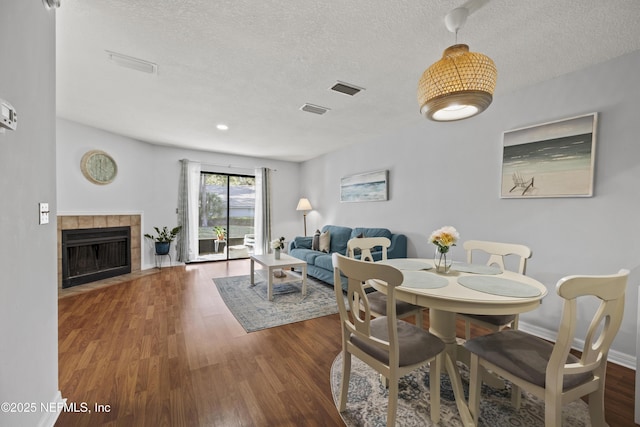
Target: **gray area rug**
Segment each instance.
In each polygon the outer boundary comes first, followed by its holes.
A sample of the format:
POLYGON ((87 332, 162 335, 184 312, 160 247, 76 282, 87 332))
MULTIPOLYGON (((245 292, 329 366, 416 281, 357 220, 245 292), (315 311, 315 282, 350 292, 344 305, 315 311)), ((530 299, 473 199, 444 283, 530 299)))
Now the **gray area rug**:
POLYGON ((304 298, 301 293, 302 281, 274 285, 273 296, 273 301, 267 301, 267 282, 256 273, 256 286, 250 285, 250 275, 219 278, 213 279, 218 290, 228 308, 247 332, 251 332, 337 313, 338 309, 333 287, 308 277, 307 282, 307 292, 304 298))
MULTIPOLYGON (((439 424, 433 424, 430 418, 429 374, 428 366, 400 379, 396 426, 462 426, 454 399, 453 391, 447 375, 441 375, 441 419, 439 424)), ((381 383, 379 374, 352 355, 352 369, 346 411, 341 415, 347 427, 374 426, 386 426, 386 417, 388 397, 388 391, 381 383)), ((503 390, 495 390, 483 384, 482 389, 480 426, 516 426, 527 427, 544 426, 544 409, 543 402, 530 394, 524 393, 520 410, 516 412, 510 403, 510 386, 503 390)), ((587 405, 582 400, 563 406, 563 427, 579 427, 591 426, 587 405)), ((340 352, 333 363, 331 370, 331 386, 334 402, 338 405, 341 374, 342 355, 340 352)), ((465 396, 468 401, 468 371, 465 365, 459 364, 463 381, 465 396)))

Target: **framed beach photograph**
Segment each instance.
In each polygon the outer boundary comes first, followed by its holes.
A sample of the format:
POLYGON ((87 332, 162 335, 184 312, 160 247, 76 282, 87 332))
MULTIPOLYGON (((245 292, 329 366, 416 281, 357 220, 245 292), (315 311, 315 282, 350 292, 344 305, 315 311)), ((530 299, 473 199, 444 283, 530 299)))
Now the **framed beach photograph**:
POLYGON ((388 200, 388 170, 381 170, 346 176, 341 178, 340 191, 340 202, 357 202, 380 201, 384 201, 388 200))
POLYGON ((597 116, 597 112, 590 114, 503 132, 503 141, 501 198, 587 197, 591 197, 593 193, 597 116))

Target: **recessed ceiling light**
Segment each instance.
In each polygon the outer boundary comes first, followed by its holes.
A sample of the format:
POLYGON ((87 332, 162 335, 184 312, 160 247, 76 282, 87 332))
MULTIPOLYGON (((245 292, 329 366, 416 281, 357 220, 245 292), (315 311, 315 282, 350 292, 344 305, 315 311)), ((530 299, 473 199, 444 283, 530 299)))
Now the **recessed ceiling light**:
POLYGON ((152 62, 129 56, 114 52, 110 51, 106 51, 108 58, 116 64, 120 66, 152 74, 157 74, 158 65, 152 62))
POLYGON ((218 124, 216 127, 218 130, 225 131, 229 129, 229 127, 225 124, 218 124))

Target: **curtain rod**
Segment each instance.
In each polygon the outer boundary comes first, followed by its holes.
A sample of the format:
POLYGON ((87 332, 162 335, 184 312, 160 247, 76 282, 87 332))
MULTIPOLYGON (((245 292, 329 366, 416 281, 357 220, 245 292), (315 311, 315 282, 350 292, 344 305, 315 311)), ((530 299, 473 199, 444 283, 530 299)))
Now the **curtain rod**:
MULTIPOLYGON (((227 168, 246 169, 244 170, 249 169, 261 168, 264 166, 238 166, 230 164, 218 164, 208 163, 190 160, 188 159, 184 159, 182 160, 187 160, 190 162, 200 163, 200 164, 205 166, 222 167, 227 168)), ((277 169, 275 169, 267 168, 273 171, 277 171, 277 169)), ((180 159, 179 162, 181 161, 180 159)))

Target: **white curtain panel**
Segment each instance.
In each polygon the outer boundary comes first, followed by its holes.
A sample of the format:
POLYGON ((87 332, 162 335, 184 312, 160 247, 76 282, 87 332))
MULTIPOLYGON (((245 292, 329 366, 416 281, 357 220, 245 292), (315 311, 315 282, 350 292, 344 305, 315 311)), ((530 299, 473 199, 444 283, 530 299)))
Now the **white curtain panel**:
POLYGON ((178 225, 182 226, 182 230, 177 241, 177 249, 178 261, 185 262, 189 262, 194 260, 199 256, 198 237, 198 222, 199 184, 201 169, 200 163, 182 159, 181 162, 181 171, 179 183, 178 218, 178 225))
POLYGON ((188 205, 190 208, 188 215, 189 220, 188 233, 189 238, 188 247, 188 251, 189 261, 195 260, 199 254, 199 225, 198 221, 199 217, 199 196, 200 186, 201 164, 196 162, 189 162, 188 167, 189 186, 188 191, 188 205))
POLYGON ((270 250, 269 243, 271 239, 271 212, 270 205, 271 201, 270 182, 270 169, 266 168, 257 168, 255 171, 255 185, 256 191, 254 228, 256 241, 254 250, 256 254, 267 254, 270 250))

